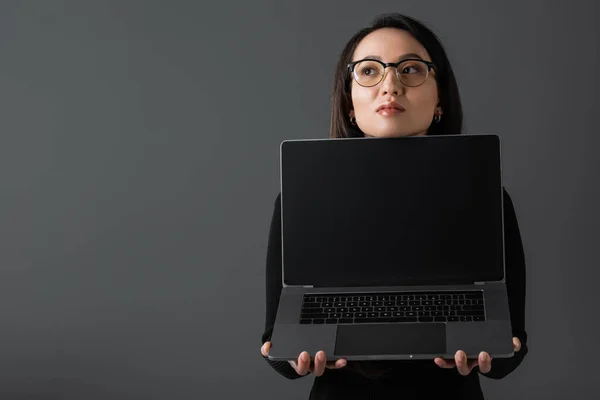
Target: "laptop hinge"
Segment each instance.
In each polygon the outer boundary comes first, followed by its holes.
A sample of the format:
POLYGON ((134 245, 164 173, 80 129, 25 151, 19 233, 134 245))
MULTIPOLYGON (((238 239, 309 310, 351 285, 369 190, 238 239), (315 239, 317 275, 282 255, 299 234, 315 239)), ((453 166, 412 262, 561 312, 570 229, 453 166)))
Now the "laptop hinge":
POLYGON ((475 285, 483 285, 487 282, 474 282, 475 285))

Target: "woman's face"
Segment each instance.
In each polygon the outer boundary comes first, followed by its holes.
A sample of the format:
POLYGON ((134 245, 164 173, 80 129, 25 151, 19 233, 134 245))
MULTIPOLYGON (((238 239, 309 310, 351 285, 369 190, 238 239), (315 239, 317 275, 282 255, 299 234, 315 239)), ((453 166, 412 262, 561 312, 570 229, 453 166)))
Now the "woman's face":
MULTIPOLYGON (((355 118, 358 126, 366 136, 377 137, 391 137, 425 135, 436 113, 442 110, 436 108, 439 100, 434 70, 429 71, 429 75, 422 85, 415 87, 406 86, 400 82, 393 67, 387 67, 385 71, 384 79, 376 85, 371 87, 360 86, 353 78, 351 89, 352 109, 349 116, 355 118), (397 103, 398 108, 379 108, 393 102, 397 103)), ((396 62, 406 58, 420 58, 426 61, 431 61, 429 55, 423 46, 406 31, 392 28, 383 28, 371 33, 360 42, 354 52, 352 61, 373 57, 384 62, 396 62)))

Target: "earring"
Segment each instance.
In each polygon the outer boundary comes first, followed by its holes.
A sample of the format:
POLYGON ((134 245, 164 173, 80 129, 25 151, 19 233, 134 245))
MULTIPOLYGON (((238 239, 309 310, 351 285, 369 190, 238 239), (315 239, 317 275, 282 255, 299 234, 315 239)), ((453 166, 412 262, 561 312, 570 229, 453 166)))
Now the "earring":
POLYGON ((354 116, 351 116, 350 118, 350 122, 352 125, 356 125, 356 120, 354 116))
POLYGON ((438 108, 438 110, 435 115, 433 120, 435 123, 439 123, 441 119, 442 113, 442 112, 441 108, 438 108))

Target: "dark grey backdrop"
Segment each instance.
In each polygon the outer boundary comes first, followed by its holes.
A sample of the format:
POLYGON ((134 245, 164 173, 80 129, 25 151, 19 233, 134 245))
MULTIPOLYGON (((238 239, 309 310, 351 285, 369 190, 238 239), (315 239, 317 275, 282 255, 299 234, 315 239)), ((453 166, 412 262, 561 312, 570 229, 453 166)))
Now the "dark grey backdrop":
POLYGON ((513 197, 520 220, 528 264, 527 321, 531 350, 524 364, 508 379, 483 382, 489 399, 567 398, 571 390, 588 399, 597 388, 598 331, 592 305, 599 303, 597 257, 599 219, 598 104, 598 6, 591 1, 504 1, 482 2, 359 1, 299 3, 268 1, 238 2, 130 1, 93 2, 67 1, 2 1, 0 14, 0 397, 10 399, 77 399, 306 398, 312 377, 292 382, 278 376, 260 357, 259 348, 264 318, 264 265, 269 223, 278 186, 278 145, 283 139, 327 137, 332 70, 345 40, 380 11, 402 11, 426 21, 444 41, 455 65, 464 101, 468 133, 496 132, 504 139, 505 183, 513 197))

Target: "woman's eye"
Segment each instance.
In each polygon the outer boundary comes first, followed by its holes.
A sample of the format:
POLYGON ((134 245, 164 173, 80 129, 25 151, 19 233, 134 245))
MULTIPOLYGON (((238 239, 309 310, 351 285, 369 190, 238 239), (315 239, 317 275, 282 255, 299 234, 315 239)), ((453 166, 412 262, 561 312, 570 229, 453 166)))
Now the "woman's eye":
POLYGON ((362 74, 365 75, 371 75, 376 74, 376 70, 370 67, 367 67, 362 69, 362 74))

